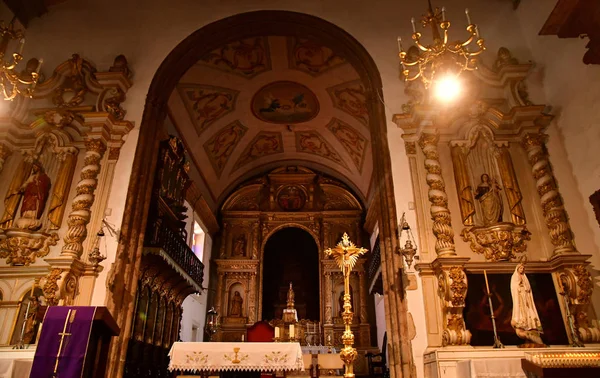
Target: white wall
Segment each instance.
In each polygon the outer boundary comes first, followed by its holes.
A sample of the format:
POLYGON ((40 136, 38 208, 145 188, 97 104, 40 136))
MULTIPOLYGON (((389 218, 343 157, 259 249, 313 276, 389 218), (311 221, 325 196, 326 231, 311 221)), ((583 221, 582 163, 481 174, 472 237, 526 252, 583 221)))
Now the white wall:
POLYGON ((200 302, 201 296, 194 294, 187 297, 182 304, 183 310, 180 328, 180 337, 182 341, 186 342, 199 341, 203 340, 204 319, 206 311, 206 305, 200 302), (197 328, 196 339, 193 339, 192 330, 193 327, 197 328))

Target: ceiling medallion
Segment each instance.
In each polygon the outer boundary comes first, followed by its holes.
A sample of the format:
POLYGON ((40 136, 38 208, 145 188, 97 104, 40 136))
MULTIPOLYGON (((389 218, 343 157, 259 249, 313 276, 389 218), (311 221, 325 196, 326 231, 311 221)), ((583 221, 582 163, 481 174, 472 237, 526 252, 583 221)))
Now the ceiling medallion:
POLYGON ((259 119, 266 122, 280 124, 293 124, 306 122, 314 118, 319 113, 319 104, 315 94, 305 86, 295 82, 287 81, 278 81, 269 84, 260 89, 253 97, 251 104, 253 114, 259 119))

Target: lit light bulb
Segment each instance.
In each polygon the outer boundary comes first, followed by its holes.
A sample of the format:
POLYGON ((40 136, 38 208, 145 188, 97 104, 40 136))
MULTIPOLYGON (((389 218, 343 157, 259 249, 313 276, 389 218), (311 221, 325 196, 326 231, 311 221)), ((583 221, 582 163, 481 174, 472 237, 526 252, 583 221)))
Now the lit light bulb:
POLYGON ((439 80, 435 86, 435 94, 437 98, 443 101, 448 102, 455 100, 459 95, 461 91, 460 83, 456 76, 452 75, 447 75, 439 80))

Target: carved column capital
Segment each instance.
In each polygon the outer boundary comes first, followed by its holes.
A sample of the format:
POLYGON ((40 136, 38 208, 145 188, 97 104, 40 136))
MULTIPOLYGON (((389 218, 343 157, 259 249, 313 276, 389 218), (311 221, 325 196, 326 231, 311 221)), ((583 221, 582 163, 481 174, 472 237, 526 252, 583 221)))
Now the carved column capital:
POLYGON ((95 152, 101 155, 103 155, 106 150, 106 144, 103 140, 99 139, 87 139, 85 142, 86 150, 95 152))
POLYGON ((413 142, 405 141, 405 150, 407 155, 412 155, 416 154, 416 146, 415 142, 413 142))
POLYGON ((452 345, 466 345, 470 344, 471 334, 467 329, 464 321, 463 314, 468 286, 467 277, 464 268, 464 264, 469 258, 454 261, 440 262, 439 259, 434 263, 436 275, 438 279, 438 294, 441 300, 444 313, 444 328, 442 336, 442 342, 443 346, 452 345))
POLYGON ((582 342, 587 343, 598 343, 600 340, 600 330, 589 321, 588 312, 590 305, 590 301, 594 286, 592 277, 585 264, 578 264, 567 268, 559 272, 558 278, 563 289, 568 298, 569 308, 574 323, 582 342))
POLYGON ((440 137, 436 134, 431 134, 423 133, 419 140, 419 145, 422 149, 425 156, 425 168, 427 172, 426 180, 429 187, 428 197, 431 204, 430 211, 433 222, 433 232, 436 237, 435 249, 438 256, 455 256, 454 232, 452 228, 450 212, 448 208, 448 198, 445 189, 445 185, 443 180, 437 147, 437 143, 440 137))
POLYGON ((550 240, 554 246, 554 254, 557 255, 567 253, 578 253, 574 245, 573 236, 568 220, 568 216, 564 208, 563 204, 553 172, 545 144, 547 136, 541 133, 529 133, 524 135, 523 140, 523 145, 527 153, 529 161, 532 167, 532 174, 536 182, 536 188, 541 200, 542 209, 546 224, 549 229, 550 240))

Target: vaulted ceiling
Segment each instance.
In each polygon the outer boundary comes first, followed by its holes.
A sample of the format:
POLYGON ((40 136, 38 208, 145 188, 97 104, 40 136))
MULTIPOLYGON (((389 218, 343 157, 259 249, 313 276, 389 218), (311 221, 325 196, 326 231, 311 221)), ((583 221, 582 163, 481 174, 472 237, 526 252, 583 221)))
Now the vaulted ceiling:
POLYGON ((310 39, 279 36, 266 36, 245 39, 230 43, 212 51, 191 67, 181 79, 169 100, 170 117, 196 165, 214 203, 219 203, 241 180, 264 172, 278 165, 302 164, 334 176, 352 186, 360 197, 367 198, 373 167, 365 89, 353 67, 330 48, 310 39))

